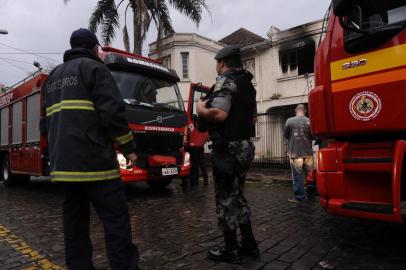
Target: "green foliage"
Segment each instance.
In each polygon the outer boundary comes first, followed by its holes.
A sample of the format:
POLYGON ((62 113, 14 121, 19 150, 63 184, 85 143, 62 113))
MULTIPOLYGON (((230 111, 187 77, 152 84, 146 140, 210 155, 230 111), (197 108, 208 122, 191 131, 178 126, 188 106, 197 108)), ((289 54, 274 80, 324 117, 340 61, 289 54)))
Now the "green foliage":
MULTIPOLYGON (((152 21, 153 21, 158 31, 157 39, 158 43, 158 47, 163 37, 167 35, 175 32, 170 18, 169 5, 187 17, 198 26, 201 21, 203 9, 209 10, 205 0, 122 0, 116 5, 115 0, 99 0, 96 5, 90 18, 89 25, 89 29, 95 32, 100 28, 102 37, 105 45, 110 45, 112 40, 115 36, 116 29, 119 28, 119 16, 118 9, 125 6, 125 24, 122 30, 124 46, 127 51, 130 51, 129 39, 127 24, 127 16, 129 8, 133 14, 133 45, 135 53, 141 54, 142 45, 145 40, 152 21)), ((71 0, 63 0, 66 4, 71 0)))

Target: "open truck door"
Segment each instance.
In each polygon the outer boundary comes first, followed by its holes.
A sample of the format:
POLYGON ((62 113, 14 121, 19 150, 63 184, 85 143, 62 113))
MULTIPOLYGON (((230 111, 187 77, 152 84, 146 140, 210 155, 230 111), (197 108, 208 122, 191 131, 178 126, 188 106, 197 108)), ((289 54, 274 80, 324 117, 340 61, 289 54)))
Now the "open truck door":
POLYGON ((208 138, 208 132, 200 132, 197 128, 196 122, 197 118, 196 106, 198 101, 210 93, 210 87, 204 86, 200 83, 196 84, 194 83, 190 83, 189 97, 187 107, 188 124, 187 131, 186 147, 199 147, 203 146, 206 142, 208 138))

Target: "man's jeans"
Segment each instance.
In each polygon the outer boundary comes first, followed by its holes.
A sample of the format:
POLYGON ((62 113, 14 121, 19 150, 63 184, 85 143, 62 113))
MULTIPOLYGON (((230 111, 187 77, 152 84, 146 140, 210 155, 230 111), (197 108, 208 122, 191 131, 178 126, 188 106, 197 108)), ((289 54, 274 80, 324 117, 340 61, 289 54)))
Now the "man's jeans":
POLYGON ((300 201, 306 199, 304 185, 306 177, 313 169, 314 162, 312 154, 303 158, 290 158, 290 162, 292 173, 293 185, 294 195, 296 199, 300 201))

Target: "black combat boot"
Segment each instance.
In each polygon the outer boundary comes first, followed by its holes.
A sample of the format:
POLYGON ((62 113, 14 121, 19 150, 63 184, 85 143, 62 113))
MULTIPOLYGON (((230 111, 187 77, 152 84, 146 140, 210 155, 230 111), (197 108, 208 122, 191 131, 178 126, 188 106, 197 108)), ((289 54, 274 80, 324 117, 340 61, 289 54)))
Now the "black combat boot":
POLYGON ((249 221, 248 223, 244 224, 240 224, 241 238, 241 245, 239 249, 239 251, 240 255, 244 255, 256 258, 260 256, 260 252, 253 234, 251 224, 249 221))
POLYGON ((237 240, 236 231, 232 231, 230 232, 224 232, 224 236, 225 246, 224 248, 217 249, 213 249, 209 250, 208 255, 209 258, 216 261, 223 262, 238 264, 241 262, 241 257, 239 254, 238 244, 237 240))

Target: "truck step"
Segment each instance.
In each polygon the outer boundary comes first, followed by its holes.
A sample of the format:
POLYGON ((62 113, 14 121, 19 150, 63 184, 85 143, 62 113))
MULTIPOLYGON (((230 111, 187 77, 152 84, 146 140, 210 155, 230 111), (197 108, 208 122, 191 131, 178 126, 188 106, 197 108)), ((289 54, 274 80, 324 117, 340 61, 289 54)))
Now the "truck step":
POLYGON ((349 210, 360 211, 373 213, 386 214, 393 214, 393 206, 390 204, 384 204, 366 203, 350 202, 342 205, 341 208, 349 210))
POLYGON ((388 157, 386 158, 352 158, 344 159, 343 163, 393 163, 393 159, 392 157, 388 157))
POLYGON ((393 158, 351 158, 343 160, 344 169, 347 171, 367 171, 372 172, 370 171, 379 172, 390 172, 392 171, 393 163, 393 158))

